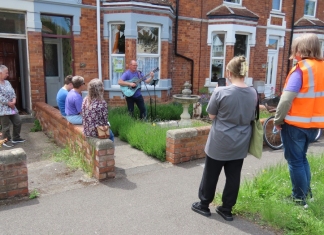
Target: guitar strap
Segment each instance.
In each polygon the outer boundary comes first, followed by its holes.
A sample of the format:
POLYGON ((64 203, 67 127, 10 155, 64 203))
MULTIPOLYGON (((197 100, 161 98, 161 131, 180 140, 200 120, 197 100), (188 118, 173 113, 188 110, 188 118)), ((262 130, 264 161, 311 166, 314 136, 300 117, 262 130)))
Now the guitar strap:
MULTIPOLYGON (((138 78, 141 79, 142 78, 141 73, 141 71, 138 71, 138 78)), ((141 89, 140 87, 139 89, 141 89)))

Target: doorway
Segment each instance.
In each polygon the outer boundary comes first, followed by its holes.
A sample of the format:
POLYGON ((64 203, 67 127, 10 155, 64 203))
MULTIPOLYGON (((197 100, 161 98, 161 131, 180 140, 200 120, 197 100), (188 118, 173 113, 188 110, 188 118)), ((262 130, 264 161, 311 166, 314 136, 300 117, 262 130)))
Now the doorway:
POLYGON ((9 76, 7 79, 11 84, 15 92, 16 96, 16 106, 19 111, 23 110, 22 109, 21 82, 19 59, 18 40, 16 39, 10 39, 0 38, 0 64, 4 65, 8 68, 9 76))
POLYGON ((53 106, 57 106, 56 97, 58 90, 62 87, 64 83, 63 63, 62 38, 44 38, 44 63, 46 91, 46 101, 49 105, 53 106))
POLYGON ((275 95, 276 89, 276 82, 278 62, 278 39, 271 39, 270 37, 269 42, 267 60, 267 67, 266 65, 267 70, 266 74, 265 91, 264 90, 265 97, 271 97, 275 95))

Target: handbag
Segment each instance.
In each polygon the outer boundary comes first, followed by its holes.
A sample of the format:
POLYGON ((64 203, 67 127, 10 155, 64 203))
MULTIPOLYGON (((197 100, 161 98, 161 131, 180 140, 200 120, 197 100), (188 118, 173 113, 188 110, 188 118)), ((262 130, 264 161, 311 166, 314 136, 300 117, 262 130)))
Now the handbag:
POLYGON ((110 137, 109 127, 108 125, 106 126, 97 126, 97 128, 98 138, 102 139, 106 139, 110 137))
MULTIPOLYGON (((250 141, 249 148, 248 152, 255 157, 259 159, 260 159, 262 155, 263 145, 263 127, 259 119, 259 98, 257 101, 257 102, 255 114, 255 121, 254 119, 251 123, 252 127, 252 133, 250 141)), ((258 97, 258 93, 257 96, 258 97)))

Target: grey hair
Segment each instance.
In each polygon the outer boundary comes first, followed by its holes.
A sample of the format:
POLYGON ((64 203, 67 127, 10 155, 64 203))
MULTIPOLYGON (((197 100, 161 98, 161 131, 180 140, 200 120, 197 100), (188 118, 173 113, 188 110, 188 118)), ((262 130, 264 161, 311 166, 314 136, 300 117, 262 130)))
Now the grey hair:
POLYGON ((73 88, 78 88, 82 86, 84 82, 84 78, 80 76, 74 76, 72 79, 73 88))
POLYGON ((9 69, 4 65, 0 65, 0 72, 2 72, 7 69, 9 69))
POLYGON ((103 94, 104 88, 103 90, 103 85, 102 81, 101 81, 97 78, 93 79, 88 83, 88 93, 87 97, 88 103, 89 105, 92 101, 93 100, 103 100, 103 94))
POLYGON ((294 59, 297 53, 301 53, 300 54, 301 59, 307 59, 305 58, 321 60, 324 58, 321 55, 321 45, 319 40, 316 34, 312 33, 305 33, 298 37, 293 40, 291 48, 291 55, 289 59, 294 59))

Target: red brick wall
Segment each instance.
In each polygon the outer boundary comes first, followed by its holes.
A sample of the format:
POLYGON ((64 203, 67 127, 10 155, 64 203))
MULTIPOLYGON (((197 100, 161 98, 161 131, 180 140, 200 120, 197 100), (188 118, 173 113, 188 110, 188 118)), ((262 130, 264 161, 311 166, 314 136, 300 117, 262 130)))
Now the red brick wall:
POLYGON ((69 145, 76 150, 84 153, 84 159, 89 165, 93 167, 93 174, 98 180, 102 180, 115 177, 114 143, 108 139, 86 138, 83 133, 83 125, 75 125, 71 124, 64 118, 62 116, 58 110, 42 102, 35 103, 34 109, 36 118, 40 121, 43 131, 54 139, 55 142, 61 146, 69 145))
POLYGON ((0 200, 10 198, 17 196, 24 196, 28 195, 28 172, 26 158, 26 153, 20 148, 13 150, 3 150, 0 155, 0 200))

